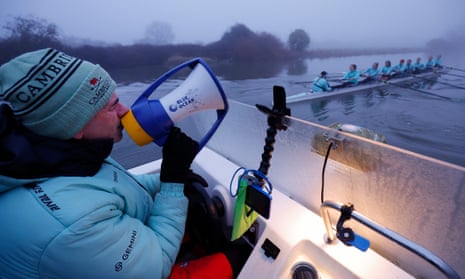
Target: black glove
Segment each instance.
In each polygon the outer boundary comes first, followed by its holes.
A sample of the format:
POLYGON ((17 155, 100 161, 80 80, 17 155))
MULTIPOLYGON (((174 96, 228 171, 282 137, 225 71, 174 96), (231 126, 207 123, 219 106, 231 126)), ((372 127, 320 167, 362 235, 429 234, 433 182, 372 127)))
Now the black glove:
POLYGON ((185 134, 177 127, 173 127, 163 147, 162 152, 163 155, 161 167, 160 180, 166 182, 185 183, 188 176, 191 173, 190 166, 199 150, 199 144, 185 134))
POLYGON ((204 188, 208 187, 208 183, 203 177, 196 173, 195 173, 191 170, 189 170, 189 172, 187 176, 186 175, 186 180, 185 182, 187 186, 191 185, 192 184, 197 183, 204 187, 204 188))

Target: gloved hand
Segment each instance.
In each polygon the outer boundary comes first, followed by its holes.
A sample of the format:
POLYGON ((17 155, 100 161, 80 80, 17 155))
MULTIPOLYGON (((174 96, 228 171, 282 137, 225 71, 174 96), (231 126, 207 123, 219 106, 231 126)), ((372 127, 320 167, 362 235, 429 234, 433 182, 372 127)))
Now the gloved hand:
POLYGON ((199 144, 185 134, 177 127, 173 127, 162 149, 162 160, 160 176, 160 181, 166 182, 185 183, 188 177, 191 173, 190 166, 199 150, 199 144))
POLYGON ((190 184, 198 183, 199 184, 205 188, 208 187, 208 183, 203 177, 196 173, 195 173, 191 170, 189 170, 189 172, 187 176, 186 175, 186 180, 185 182, 187 186, 190 186, 190 184))

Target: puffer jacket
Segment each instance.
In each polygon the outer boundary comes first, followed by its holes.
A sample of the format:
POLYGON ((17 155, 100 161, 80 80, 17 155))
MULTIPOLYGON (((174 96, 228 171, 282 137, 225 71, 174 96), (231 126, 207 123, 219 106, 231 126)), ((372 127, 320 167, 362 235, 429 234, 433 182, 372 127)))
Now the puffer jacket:
POLYGON ((60 141, 31 134, 15 121, 8 106, 0 104, 0 270, 0 278, 167 278, 176 257, 183 236, 188 202, 183 193, 183 185, 175 183, 161 183, 158 175, 132 175, 108 156, 112 147, 112 141, 86 141, 78 140, 60 141))
POLYGON ((317 77, 313 80, 312 91, 314 92, 318 92, 331 91, 332 89, 329 84, 326 78, 318 77, 317 77))
POLYGON ((360 72, 357 70, 347 72, 343 77, 342 80, 344 80, 349 83, 351 83, 357 86, 360 75, 360 72))

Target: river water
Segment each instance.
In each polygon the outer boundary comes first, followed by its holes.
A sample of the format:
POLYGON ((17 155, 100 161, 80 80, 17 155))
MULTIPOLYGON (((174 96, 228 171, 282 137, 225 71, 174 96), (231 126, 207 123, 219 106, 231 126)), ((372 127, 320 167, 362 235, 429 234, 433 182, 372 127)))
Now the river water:
MULTIPOLYGON (((465 166, 465 71, 451 70, 447 73, 440 76, 435 83, 419 79, 410 89, 393 86, 358 92, 353 94, 323 101, 295 103, 289 105, 292 116, 311 121, 323 125, 329 125, 337 122, 348 123, 368 128, 384 135, 389 144, 454 164, 465 166)), ((326 70, 331 76, 340 77, 348 68, 351 63, 356 63, 361 71, 377 60, 382 66, 385 60, 390 59, 394 66, 401 59, 421 57, 424 62, 429 54, 419 53, 411 53, 319 59, 309 59, 274 71, 263 71, 263 76, 256 74, 247 75, 248 68, 234 69, 233 73, 222 71, 217 75, 228 98, 254 105, 259 103, 271 107, 273 86, 278 85, 285 87, 287 96, 309 90, 310 86, 309 82, 322 70, 326 70)), ((112 156, 126 167, 132 167, 159 158, 162 150, 153 143, 141 148, 132 143, 127 135, 123 141, 115 145, 112 156)), ((128 83, 123 81, 119 84, 118 93, 122 102, 130 106, 150 83, 142 80, 128 83)), ((443 64, 465 70, 465 55, 450 57, 443 55, 443 64)))

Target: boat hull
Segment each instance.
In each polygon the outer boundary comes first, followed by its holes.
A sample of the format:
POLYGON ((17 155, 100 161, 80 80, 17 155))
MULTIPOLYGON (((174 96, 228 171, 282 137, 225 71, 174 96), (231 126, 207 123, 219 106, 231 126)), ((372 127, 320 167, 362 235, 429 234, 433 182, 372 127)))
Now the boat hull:
POLYGON ((391 85, 399 85, 411 82, 418 78, 426 78, 437 77, 439 73, 433 72, 429 72, 425 73, 419 74, 418 75, 395 78, 388 80, 383 81, 379 81, 371 80, 360 84, 356 86, 347 86, 349 87, 338 88, 328 92, 315 92, 307 91, 294 94, 290 95, 286 98, 286 102, 289 104, 298 102, 314 100, 319 100, 331 98, 342 95, 350 94, 355 92, 377 88, 385 87, 391 85))

